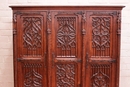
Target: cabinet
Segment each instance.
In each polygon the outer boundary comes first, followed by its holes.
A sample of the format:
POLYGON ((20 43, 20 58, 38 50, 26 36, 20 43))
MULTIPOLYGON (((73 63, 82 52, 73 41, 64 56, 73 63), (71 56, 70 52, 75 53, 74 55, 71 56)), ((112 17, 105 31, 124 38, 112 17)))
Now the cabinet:
POLYGON ((13 39, 14 61, 14 73, 15 87, 119 87, 120 50, 120 45, 121 23, 121 11, 124 6, 10 6, 13 11, 13 39))

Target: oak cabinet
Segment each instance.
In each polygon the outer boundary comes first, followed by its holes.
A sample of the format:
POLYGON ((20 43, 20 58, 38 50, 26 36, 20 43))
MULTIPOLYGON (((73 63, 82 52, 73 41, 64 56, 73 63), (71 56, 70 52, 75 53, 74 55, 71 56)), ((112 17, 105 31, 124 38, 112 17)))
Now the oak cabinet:
POLYGON ((15 87, 119 87, 120 50, 121 18, 121 11, 124 6, 10 6, 13 11, 13 32, 14 68, 14 73, 15 87))

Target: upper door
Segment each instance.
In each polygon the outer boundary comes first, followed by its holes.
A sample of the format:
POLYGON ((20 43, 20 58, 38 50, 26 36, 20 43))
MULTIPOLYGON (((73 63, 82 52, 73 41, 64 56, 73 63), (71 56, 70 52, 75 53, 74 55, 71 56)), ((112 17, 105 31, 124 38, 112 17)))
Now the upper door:
POLYGON ((17 62, 15 66, 15 67, 17 71, 17 78, 18 86, 16 87, 47 87, 46 84, 46 62, 45 64, 46 58, 46 31, 45 33, 46 25, 46 12, 30 11, 22 11, 17 13, 17 33, 17 56, 16 58, 17 62))
POLYGON ((52 87, 79 87, 81 84, 81 70, 82 46, 81 23, 81 11, 74 11, 70 10, 72 11, 53 11, 51 12, 52 16, 52 38, 51 36, 52 44, 52 60, 51 58, 52 64, 52 87))
POLYGON ((116 11, 88 11, 86 15, 87 15, 87 26, 88 32, 87 37, 89 37, 88 40, 88 44, 86 47, 87 50, 86 55, 86 82, 87 86, 85 87, 116 87, 115 81, 116 77, 116 67, 117 51, 117 31, 117 21, 116 17, 117 13, 116 11))

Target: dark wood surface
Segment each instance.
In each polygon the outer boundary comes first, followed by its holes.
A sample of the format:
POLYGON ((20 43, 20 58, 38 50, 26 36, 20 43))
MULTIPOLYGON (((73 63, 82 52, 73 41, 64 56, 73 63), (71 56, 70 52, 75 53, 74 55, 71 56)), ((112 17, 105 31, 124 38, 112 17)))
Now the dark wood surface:
POLYGON ((121 15, 121 11, 124 6, 10 6, 13 10, 13 33, 14 65, 14 77, 15 87, 119 87, 120 57, 120 49, 121 15))

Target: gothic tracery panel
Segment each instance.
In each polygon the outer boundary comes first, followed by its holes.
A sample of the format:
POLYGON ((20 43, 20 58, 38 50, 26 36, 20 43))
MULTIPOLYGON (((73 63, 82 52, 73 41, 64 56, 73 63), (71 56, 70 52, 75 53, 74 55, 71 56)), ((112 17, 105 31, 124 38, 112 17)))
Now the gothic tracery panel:
POLYGON ((74 64, 57 64, 56 67, 56 84, 57 86, 55 87, 76 87, 75 84, 76 80, 75 75, 76 77, 76 65, 74 64))
POLYGON ((24 52, 23 50, 25 56, 26 55, 32 55, 36 56, 37 55, 41 55, 41 51, 42 47, 41 49, 42 45, 42 18, 40 17, 23 17, 23 44, 24 52))
POLYGON ((92 64, 91 67, 92 76, 91 77, 91 87, 110 87, 110 74, 111 70, 110 72, 111 66, 110 65, 104 64, 96 65, 98 64, 92 64))
POLYGON ((110 44, 111 38, 110 40, 111 25, 111 17, 102 17, 98 16, 100 17, 92 17, 92 50, 93 48, 92 52, 92 56, 110 56, 110 44))
POLYGON ((42 80, 43 82, 43 76, 42 76, 40 71, 42 68, 42 64, 32 63, 24 63, 23 68, 24 79, 23 77, 24 80, 24 84, 23 82, 24 86, 25 87, 43 87, 42 80))
POLYGON ((65 56, 76 56, 76 17, 57 17, 58 26, 57 33, 57 55, 60 56, 64 57, 65 56))

